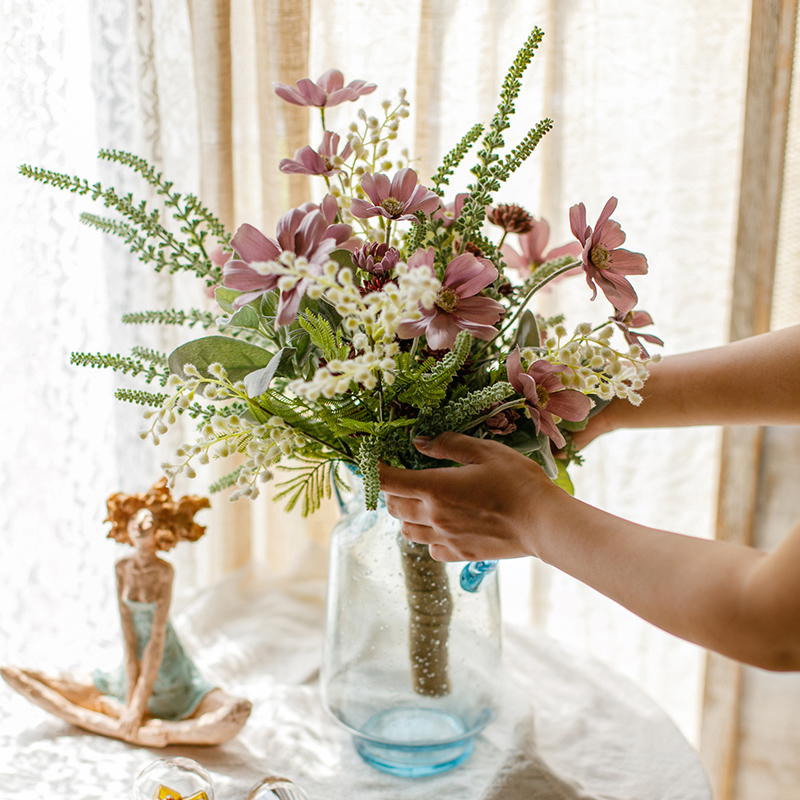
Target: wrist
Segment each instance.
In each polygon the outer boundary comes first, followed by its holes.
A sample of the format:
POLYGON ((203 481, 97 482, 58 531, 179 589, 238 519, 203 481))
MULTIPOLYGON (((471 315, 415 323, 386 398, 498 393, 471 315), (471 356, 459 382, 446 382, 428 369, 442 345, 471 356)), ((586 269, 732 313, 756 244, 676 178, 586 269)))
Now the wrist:
POLYGON ((564 504, 574 500, 569 494, 550 480, 538 465, 531 461, 531 466, 535 472, 532 484, 535 488, 526 497, 526 512, 521 516, 522 528, 519 532, 519 538, 528 555, 547 561, 545 554, 548 548, 548 543, 552 536, 552 532, 560 526, 560 520, 564 513, 564 504))

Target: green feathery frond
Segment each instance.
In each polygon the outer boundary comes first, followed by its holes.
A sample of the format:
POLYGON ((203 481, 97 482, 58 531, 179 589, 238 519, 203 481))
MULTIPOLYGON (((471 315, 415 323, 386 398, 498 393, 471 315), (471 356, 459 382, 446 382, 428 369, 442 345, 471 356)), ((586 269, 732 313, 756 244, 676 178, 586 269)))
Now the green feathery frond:
POLYGON ((97 157, 102 160, 118 163, 132 169, 143 177, 147 183, 154 187, 158 193, 166 198, 167 205, 173 206, 182 216, 178 218, 198 217, 207 227, 209 232, 222 242, 227 243, 230 239, 230 235, 217 217, 213 214, 192 194, 188 194, 182 197, 179 193, 172 193, 173 182, 163 181, 162 173, 156 173, 155 169, 144 159, 127 152, 110 149, 102 149, 97 157), (182 198, 184 206, 179 206, 182 198))
POLYGON ((445 399, 447 389, 454 378, 463 365, 470 353, 472 338, 468 332, 460 331, 451 350, 426 373, 419 375, 418 380, 405 388, 399 395, 400 401, 414 406, 418 408, 436 407, 445 399))
POLYGON ((308 333, 312 343, 320 349, 324 358, 328 361, 346 358, 349 353, 349 345, 343 342, 341 330, 334 331, 329 321, 322 315, 309 310, 297 317, 298 324, 308 333))
POLYGON ((422 247, 422 245, 430 229, 430 222, 421 211, 417 213, 417 220, 412 223, 411 228, 405 240, 403 247, 403 252, 408 255, 412 254, 422 247))
POLYGON ((180 225, 181 235, 188 237, 186 241, 170 232, 161 222, 161 214, 157 209, 149 210, 145 201, 136 203, 132 194, 120 195, 112 188, 104 188, 100 182, 90 184, 87 180, 48 170, 22 165, 19 170, 22 175, 51 186, 83 196, 88 195, 92 200, 118 212, 127 222, 110 220, 96 215, 87 215, 82 221, 107 233, 122 237, 141 261, 152 263, 157 273, 167 268, 170 274, 181 270, 192 271, 210 285, 222 282, 222 269, 212 263, 205 249, 204 242, 210 232, 219 242, 228 243, 230 236, 216 219, 192 195, 182 196, 171 191, 172 184, 163 180, 144 160, 126 153, 104 150, 99 157, 131 167, 141 174, 156 190, 173 217, 180 225))
POLYGON ((309 416, 305 413, 301 402, 286 397, 273 390, 269 390, 257 398, 258 406, 269 414, 280 417, 290 426, 311 439, 334 449, 339 449, 336 437, 324 423, 309 416))
POLYGON ((216 324, 216 317, 210 312, 197 309, 181 310, 171 309, 169 310, 157 310, 127 313, 123 315, 122 322, 126 324, 150 324, 173 325, 186 325, 190 328, 199 323, 205 330, 216 324))
POLYGON ((328 462, 300 459, 305 463, 301 466, 295 466, 281 465, 279 469, 299 473, 290 478, 275 485, 282 490, 273 495, 276 500, 288 498, 285 509, 288 513, 301 501, 301 513, 304 518, 319 509, 323 498, 330 498, 332 494, 331 472, 328 462))
POLYGON ((208 491, 213 494, 222 491, 235 485, 243 467, 239 466, 231 472, 210 484, 208 491))
POLYGON ((124 374, 141 375, 148 384, 157 379, 162 386, 166 385, 170 373, 168 369, 159 369, 155 363, 144 363, 141 359, 108 354, 93 354, 73 352, 70 358, 70 364, 95 368, 107 368, 124 374))
POLYGON ((150 362, 155 365, 164 367, 168 367, 168 357, 165 353, 141 346, 134 346, 131 351, 133 356, 150 362))
POLYGON ((512 173, 516 171, 532 153, 545 134, 553 128, 553 122, 550 118, 546 118, 530 129, 523 139, 504 159, 502 165, 502 171, 498 172, 498 179, 504 181, 508 179, 512 173))

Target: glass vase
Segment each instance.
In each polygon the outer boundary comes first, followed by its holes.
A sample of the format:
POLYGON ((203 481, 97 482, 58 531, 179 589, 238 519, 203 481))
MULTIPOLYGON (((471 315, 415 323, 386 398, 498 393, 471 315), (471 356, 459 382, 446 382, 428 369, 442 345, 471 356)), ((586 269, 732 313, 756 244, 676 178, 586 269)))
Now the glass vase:
POLYGON ((353 492, 340 501, 343 514, 332 532, 325 639, 321 679, 323 701, 330 714, 351 733, 357 751, 366 762, 379 770, 407 777, 419 777, 445 771, 463 762, 472 751, 476 737, 496 714, 502 682, 501 621, 496 562, 447 564, 431 560, 427 546, 410 543, 400 533, 400 522, 389 515, 381 495, 376 511, 366 511, 360 479, 353 475, 353 492))

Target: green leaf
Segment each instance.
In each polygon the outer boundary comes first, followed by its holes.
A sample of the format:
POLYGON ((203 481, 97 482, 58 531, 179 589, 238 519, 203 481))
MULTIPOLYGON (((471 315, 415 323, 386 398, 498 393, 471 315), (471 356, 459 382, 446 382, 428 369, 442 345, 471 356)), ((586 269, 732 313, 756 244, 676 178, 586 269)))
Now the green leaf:
POLYGON ((522 348, 528 347, 533 348, 540 346, 540 337, 537 323, 533 314, 529 310, 525 310, 521 317, 514 343, 522 348))
POLYGON ((554 483, 563 489, 569 494, 574 496, 574 486, 569 475, 564 461, 560 459, 556 459, 556 464, 558 472, 556 476, 553 480, 554 483))
POLYGON ((208 366, 213 363, 220 363, 225 369, 231 382, 242 380, 253 371, 266 367, 270 362, 274 354, 264 349, 238 339, 221 336, 209 336, 184 344, 172 352, 168 359, 170 371, 185 379, 183 368, 185 364, 192 364, 204 375, 208 375, 208 366))
POLYGON ((261 296, 261 312, 262 316, 273 321, 277 314, 277 309, 279 301, 279 292, 272 290, 261 296))
POLYGON ((258 314, 253 307, 248 304, 239 309, 232 315, 228 324, 235 327, 249 328, 258 330, 260 321, 258 314))
POLYGON ((265 393, 270 387, 271 382, 276 375, 290 375, 292 370, 288 369, 293 357, 296 352, 295 348, 285 347, 275 354, 266 367, 250 373, 244 379, 245 386, 249 397, 256 398, 265 393))
POLYGON ((242 293, 237 290, 221 286, 215 288, 215 297, 216 301, 222 310, 229 314, 234 314, 236 310, 233 305, 233 301, 242 293))
POLYGON ((329 256, 330 260, 336 262, 338 266, 353 269, 355 265, 352 258, 352 254, 347 249, 336 249, 329 256))
POLYGON ((528 425, 518 422, 517 430, 512 433, 502 437, 501 441, 505 444, 521 453, 526 454, 538 451, 542 446, 542 442, 531 422, 527 419, 528 425))

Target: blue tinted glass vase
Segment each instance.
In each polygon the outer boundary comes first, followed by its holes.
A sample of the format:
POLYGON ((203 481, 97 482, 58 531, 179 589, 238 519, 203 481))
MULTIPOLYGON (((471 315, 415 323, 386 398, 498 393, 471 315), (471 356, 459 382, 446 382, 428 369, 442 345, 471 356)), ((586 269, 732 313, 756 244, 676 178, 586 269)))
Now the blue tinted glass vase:
POLYGON ((360 480, 354 476, 352 494, 340 500, 343 515, 332 532, 326 626, 321 681, 324 705, 334 718, 351 733, 356 750, 367 763, 382 771, 406 777, 420 777, 444 771, 462 763, 471 754, 477 736, 496 714, 502 681, 501 622, 496 562, 446 564, 430 559, 427 547, 409 542, 400 535, 400 522, 389 515, 382 496, 375 511, 366 511, 360 480))

